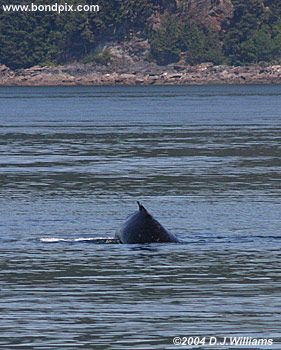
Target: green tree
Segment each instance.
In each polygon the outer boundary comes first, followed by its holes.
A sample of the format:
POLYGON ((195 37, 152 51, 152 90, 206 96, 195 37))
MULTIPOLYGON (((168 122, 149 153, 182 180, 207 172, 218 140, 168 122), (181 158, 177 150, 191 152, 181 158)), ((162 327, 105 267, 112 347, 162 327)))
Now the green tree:
POLYGON ((9 13, 1 14, 0 25, 0 62, 14 68, 28 67, 39 63, 44 58, 48 57, 49 53, 48 40, 48 34, 46 29, 45 22, 42 22, 42 14, 36 14, 28 15, 25 13, 9 13))
POLYGON ((231 64, 242 64, 255 62, 256 58, 255 49, 254 50, 255 43, 253 40, 253 36, 256 32, 266 20, 267 16, 262 2, 258 0, 250 0, 246 1, 240 0, 233 0, 234 10, 234 14, 224 38, 224 52, 231 64))
POLYGON ((157 30, 153 32, 151 39, 151 52, 152 56, 157 62, 159 64, 165 65, 179 60, 180 52, 180 38, 181 30, 175 18, 171 16, 166 18, 164 24, 157 30))
POLYGON ((192 64, 196 64, 204 62, 212 62, 216 64, 220 64, 224 62, 225 58, 223 54, 221 42, 218 34, 209 29, 193 25, 186 25, 183 30, 181 36, 182 50, 186 52, 187 62, 192 64))
POLYGON ((245 41, 241 45, 241 52, 246 62, 251 62, 258 63, 262 61, 267 62, 265 61, 270 61, 275 58, 276 54, 278 53, 278 49, 276 40, 272 36, 272 35, 267 27, 263 27, 255 32, 251 38, 245 41))

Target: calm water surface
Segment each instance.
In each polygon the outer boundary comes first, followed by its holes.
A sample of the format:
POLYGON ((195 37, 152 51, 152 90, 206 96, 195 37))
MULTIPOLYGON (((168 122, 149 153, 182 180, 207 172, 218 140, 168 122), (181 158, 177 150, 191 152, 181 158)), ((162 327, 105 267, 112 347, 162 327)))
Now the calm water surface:
MULTIPOLYGON (((281 86, 202 86, 188 87, 0 88, 0 307, 0 346, 6 349, 22 348, 31 349, 175 349, 172 340, 174 336, 225 337, 235 336, 273 339, 273 346, 266 348, 281 349, 281 203, 281 86), (96 243, 95 239, 111 237, 127 215, 137 209, 136 200, 141 200, 161 223, 184 240, 186 244, 123 245, 96 243)), ((213 346, 212 349, 244 349, 243 347, 213 346)), ((267 347, 259 346, 248 349, 263 349, 267 347)))

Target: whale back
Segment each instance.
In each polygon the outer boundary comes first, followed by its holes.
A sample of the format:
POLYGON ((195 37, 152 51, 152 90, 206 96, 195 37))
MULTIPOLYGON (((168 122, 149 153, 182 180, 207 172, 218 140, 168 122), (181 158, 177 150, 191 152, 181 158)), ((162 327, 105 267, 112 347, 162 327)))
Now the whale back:
POLYGON ((145 209, 145 207, 138 202, 139 210, 132 214, 128 218, 120 228, 116 232, 115 236, 121 243, 130 244, 159 243, 179 243, 177 237, 168 231, 145 209))

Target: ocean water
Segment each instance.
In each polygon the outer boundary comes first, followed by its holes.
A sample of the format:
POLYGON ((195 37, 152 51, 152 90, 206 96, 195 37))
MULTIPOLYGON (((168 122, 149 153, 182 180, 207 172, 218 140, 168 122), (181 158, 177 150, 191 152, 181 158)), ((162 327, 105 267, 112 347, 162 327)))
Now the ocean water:
POLYGON ((281 97, 281 86, 263 86, 109 87, 54 87, 30 88, 10 87, 0 88, 0 344, 3 349, 160 349, 195 348, 185 342, 185 337, 192 343, 196 336, 202 341, 198 349, 281 349, 281 343, 281 97), (110 244, 116 230, 129 214, 137 210, 137 199, 165 226, 186 243, 179 244, 124 245, 110 244), (219 345, 225 336, 229 343, 234 336, 272 340, 272 345, 219 345), (181 337, 182 346, 173 345, 173 337, 181 337), (210 337, 218 343, 209 347, 210 337))

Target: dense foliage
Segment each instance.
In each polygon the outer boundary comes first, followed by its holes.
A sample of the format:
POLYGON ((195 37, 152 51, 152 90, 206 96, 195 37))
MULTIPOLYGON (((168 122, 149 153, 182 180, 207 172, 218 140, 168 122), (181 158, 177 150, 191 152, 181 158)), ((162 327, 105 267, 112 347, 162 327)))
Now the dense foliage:
MULTIPOLYGON (((110 61, 110 52, 99 53, 107 43, 125 41, 135 33, 149 39, 151 46, 150 58, 161 64, 168 64, 172 62, 177 62, 180 58, 191 64, 206 62, 222 63, 239 65, 264 62, 269 63, 281 61, 281 0, 232 0, 234 7, 234 16, 223 28, 220 32, 214 32, 210 28, 192 23, 188 17, 184 17, 177 12, 175 0, 103 0, 100 4, 101 9, 99 13, 79 12, 67 12, 59 14, 48 12, 14 12, 10 13, 0 10, 0 62, 14 69, 32 66, 38 64, 55 64, 76 61, 104 63, 110 61), (152 18, 158 18, 157 27, 153 22, 152 18)), ((68 0, 68 4, 77 4, 90 3, 86 0, 68 0)), ((22 1, 5 0, 5 4, 26 3, 22 1)), ((47 3, 43 0, 38 0, 36 4, 47 3)), ((91 1, 92 4, 99 1, 91 1)))
POLYGON ((180 24, 177 19, 170 16, 166 20, 160 29, 152 33, 151 38, 151 54, 159 64, 168 64, 179 60, 181 56, 184 56, 186 61, 191 64, 195 64, 203 62, 212 62, 216 64, 222 64, 225 60, 220 39, 218 34, 210 30, 210 29, 197 26, 188 23, 186 24, 180 24))
POLYGON ((281 56, 281 0, 267 1, 263 4, 260 0, 248 0, 244 2, 240 0, 232 0, 235 7, 234 16, 224 37, 224 51, 226 56, 232 63, 236 64, 266 62, 270 62, 276 60, 280 60, 281 56))

